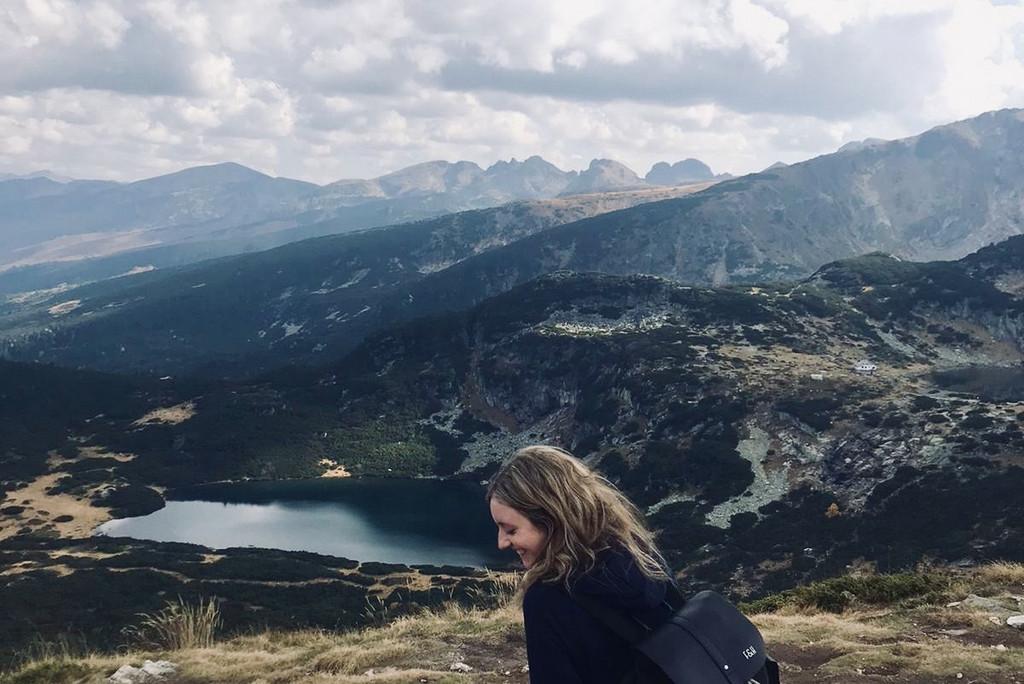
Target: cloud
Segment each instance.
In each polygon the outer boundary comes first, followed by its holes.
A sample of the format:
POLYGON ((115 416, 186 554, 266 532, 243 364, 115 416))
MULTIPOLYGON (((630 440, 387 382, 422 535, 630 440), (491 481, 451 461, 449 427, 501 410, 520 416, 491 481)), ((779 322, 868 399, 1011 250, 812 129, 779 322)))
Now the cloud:
POLYGON ((17 93, 40 91, 56 87, 76 87, 151 95, 194 92, 195 88, 189 73, 191 62, 198 55, 172 31, 151 21, 152 17, 141 15, 133 21, 113 4, 106 2, 79 3, 50 0, 27 0, 23 3, 8 3, 0 25, 0 92, 17 93))
POLYGON ((761 15, 745 0, 733 3, 730 11, 710 15, 707 35, 677 45, 666 42, 645 49, 619 41, 610 49, 604 41, 572 48, 573 61, 560 60, 553 69, 545 71, 498 66, 466 55, 450 60, 443 71, 445 87, 460 90, 494 90, 596 102, 637 101, 683 106, 710 102, 723 105, 740 112, 810 114, 824 118, 853 117, 872 111, 904 109, 916 105, 939 84, 942 74, 942 46, 930 36, 938 16, 883 17, 833 35, 797 27, 771 14, 761 15), (906 41, 907 34, 924 27, 921 41, 906 41))
POLYGON ((642 174, 654 162, 696 156, 721 171, 744 172, 829 151, 852 138, 905 136, 946 121, 1024 102, 1024 7, 981 0, 651 0, 633 3, 585 0, 455 0, 441 4, 424 0, 218 0, 13 0, 0 10, 0 171, 24 172, 43 166, 74 176, 130 179, 201 163, 235 160, 271 173, 327 182, 342 177, 372 176, 427 159, 465 159, 488 165, 496 159, 540 154, 564 168, 582 168, 594 157, 616 157, 642 174))

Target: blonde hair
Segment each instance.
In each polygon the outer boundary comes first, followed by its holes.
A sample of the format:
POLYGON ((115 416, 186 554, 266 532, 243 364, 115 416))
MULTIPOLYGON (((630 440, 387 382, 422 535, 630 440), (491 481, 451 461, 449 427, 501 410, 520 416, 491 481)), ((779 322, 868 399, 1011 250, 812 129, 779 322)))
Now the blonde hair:
POLYGON ((586 572, 594 567, 598 552, 617 546, 631 554, 640 572, 653 579, 668 579, 665 561, 657 549, 652 534, 645 525, 638 509, 610 482, 564 450, 553 446, 538 445, 521 448, 507 460, 490 482, 486 496, 488 501, 495 498, 520 512, 536 526, 547 533, 547 543, 539 558, 527 571, 522 582, 523 591, 537 581, 564 583, 571 590, 570 579, 579 570, 586 572))

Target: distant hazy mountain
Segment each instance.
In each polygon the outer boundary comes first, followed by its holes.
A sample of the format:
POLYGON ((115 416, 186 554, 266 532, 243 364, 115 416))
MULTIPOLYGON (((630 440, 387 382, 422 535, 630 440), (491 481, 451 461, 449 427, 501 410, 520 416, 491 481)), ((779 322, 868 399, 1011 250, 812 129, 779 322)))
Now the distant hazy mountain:
POLYGON ((426 218, 453 212, 499 205, 509 201, 549 198, 576 192, 601 192, 645 185, 623 166, 605 160, 595 161, 585 173, 565 172, 536 156, 520 161, 498 162, 484 170, 473 162, 426 162, 373 179, 340 181, 325 186, 266 175, 233 163, 197 167, 132 183, 81 181, 58 182, 42 172, 0 181, 0 272, 14 268, 108 256, 141 249, 188 245, 174 252, 179 259, 236 253, 271 247, 315 234, 301 228, 316 224, 335 233, 426 218), (218 243, 197 248, 194 243, 218 243))
MULTIPOLYGON (((400 291, 409 304, 416 298, 403 288, 460 262, 560 224, 606 212, 702 189, 706 184, 511 203, 495 208, 459 213, 416 223, 297 242, 267 251, 215 260, 166 271, 150 271, 71 289, 61 288, 0 299, 0 356, 43 358, 64 364, 177 373, 206 366, 235 374, 251 374, 286 361, 313 361, 339 355, 373 331, 391 322, 380 305, 400 291)), ((103 260, 105 266, 124 274, 133 264, 120 255, 103 260)), ((175 257, 149 250, 154 259, 175 257)), ((434 303, 423 301, 425 310, 433 309, 434 303)))
POLYGON ((517 199, 536 199, 556 196, 577 176, 576 172, 564 172, 536 155, 522 161, 500 161, 485 169, 471 162, 457 162, 435 161, 418 164, 372 180, 342 180, 326 186, 325 196, 340 198, 348 202, 356 202, 404 197, 421 197, 444 194, 463 202, 498 204, 517 199))
MULTIPOLYGON (((203 266, 202 275, 176 275, 159 287, 160 274, 143 274, 125 280, 130 289, 152 281, 154 290, 132 293, 121 284, 40 298, 36 304, 8 302, 0 324, 19 355, 111 369, 193 366, 246 353, 272 358, 315 357, 311 350, 328 338, 332 349, 391 323, 465 308, 546 273, 561 270, 657 275, 692 284, 752 283, 806 276, 827 262, 880 250, 915 260, 954 259, 1023 231, 1024 215, 1024 112, 1006 110, 930 130, 919 136, 822 156, 808 161, 712 185, 699 193, 639 205, 573 222, 528 220, 508 212, 448 218, 425 231, 422 226, 359 235, 360 258, 347 258, 348 243, 338 243, 338 257, 324 248, 320 266, 304 265, 297 255, 322 249, 326 243, 306 245, 203 266), (408 240, 441 240, 442 252, 414 246, 408 240), (450 233, 446 221, 472 229, 471 234, 450 233), (122 353, 117 340, 135 340, 122 353), (37 340, 25 338, 49 330, 37 340)), ((594 176, 618 167, 593 163, 594 176)))
POLYGON ((809 161, 722 182, 694 195, 644 205, 558 227, 456 265, 415 285, 415 307, 396 296, 392 306, 407 311, 396 318, 460 309, 543 274, 558 270, 591 271, 618 274, 654 274, 689 283, 718 284, 785 279, 807 275, 828 261, 880 250, 916 260, 955 259, 1024 230, 1024 111, 1004 110, 931 130, 919 136, 818 157, 809 161))
POLYGON ((646 174, 645 179, 649 183, 661 185, 673 185, 681 183, 714 179, 714 174, 709 166, 700 160, 690 158, 670 165, 666 162, 659 162, 653 165, 650 171, 646 174))
POLYGON ((296 213, 319 188, 315 185, 287 179, 275 179, 236 164, 221 164, 197 168, 127 184, 77 181, 65 184, 52 184, 50 193, 29 192, 19 199, 7 190, 10 185, 28 182, 15 180, 0 183, 0 193, 8 198, 0 208, 0 267, 103 255, 148 245, 173 243, 208 234, 217 229, 296 213))
POLYGON ((633 171, 621 163, 607 159, 596 159, 591 161, 589 168, 582 172, 567 185, 562 192, 563 195, 581 194, 619 189, 632 189, 642 187, 647 184, 633 171))
MULTIPOLYGON (((70 198, 80 198, 90 196, 99 191, 119 186, 114 181, 83 180, 56 181, 43 176, 16 178, 0 181, 0 227, 9 221, 14 223, 27 217, 21 215, 34 210, 43 210, 47 202, 32 202, 38 198, 51 198, 60 197, 62 202, 70 198)), ((4 234, 0 231, 0 242, 4 234)))
POLYGON ((0 173, 0 181, 16 179, 26 179, 45 178, 58 183, 66 183, 75 179, 69 177, 60 175, 46 169, 23 174, 0 173))

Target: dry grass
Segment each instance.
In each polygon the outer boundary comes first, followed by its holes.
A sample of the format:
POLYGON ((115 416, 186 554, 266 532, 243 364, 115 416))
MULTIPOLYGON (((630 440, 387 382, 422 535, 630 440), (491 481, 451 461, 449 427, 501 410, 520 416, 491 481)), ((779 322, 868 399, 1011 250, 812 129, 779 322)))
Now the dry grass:
MULTIPOLYGON (((812 663, 815 678, 832 676, 838 681, 856 681, 857 677, 885 676, 910 678, 897 681, 923 681, 930 677, 955 679, 958 673, 963 675, 963 681, 1024 681, 1024 634, 1006 626, 986 610, 960 605, 929 604, 902 608, 897 604, 868 610, 861 608, 835 614, 789 605, 774 613, 753 616, 753 620, 762 630, 768 643, 778 649, 792 672, 801 672, 800 662, 812 663), (992 675, 1005 678, 993 680, 992 675)), ((959 602, 972 593, 992 597, 1007 605, 1016 605, 1024 613, 1024 602, 1017 601, 1024 579, 1024 564, 994 563, 950 576, 949 598, 959 602)))
POLYGON ((1024 590, 1024 563, 995 562, 981 567, 977 572, 977 578, 985 582, 998 585, 1011 586, 1024 590))
POLYGON ((995 674, 1014 675, 1024 675, 1024 650, 1017 648, 999 652, 988 646, 964 644, 955 642, 945 643, 940 647, 933 643, 899 643, 867 649, 858 649, 831 660, 822 668, 823 672, 841 674, 910 674, 948 677, 960 673, 968 677, 967 681, 977 681, 978 677, 995 674))
POLYGON ((400 618, 385 627, 342 633, 319 630, 288 632, 268 632, 225 640, 208 649, 186 649, 167 656, 179 665, 188 682, 239 684, 260 681, 270 684, 293 682, 416 682, 426 677, 431 681, 473 682, 492 681, 499 676, 505 681, 527 681, 525 674, 519 679, 503 676, 506 671, 519 673, 525 662, 525 650, 520 636, 521 624, 518 608, 497 609, 488 611, 449 606, 441 610, 400 618), (475 670, 468 675, 454 674, 448 669, 456 661, 468 662, 475 670))
POLYGON ((897 635, 892 627, 877 621, 877 613, 865 613, 850 615, 839 615, 809 611, 788 610, 783 612, 753 616, 753 620, 762 631, 768 643, 784 643, 799 646, 825 646, 841 650, 847 650, 859 645, 882 643, 895 639, 897 635))
POLYGON ((110 519, 110 509, 92 506, 89 497, 77 497, 69 493, 53 494, 47 492, 65 473, 58 472, 40 476, 23 488, 6 492, 6 499, 0 497, 0 504, 5 506, 14 505, 23 506, 26 510, 18 516, 7 516, 0 518, 0 539, 15 536, 23 526, 35 530, 53 528, 61 537, 76 538, 88 537, 98 525, 110 519), (64 515, 72 516, 72 520, 67 522, 55 522, 55 518, 64 515), (29 523, 29 520, 42 520, 38 523, 29 523))
POLYGON ((222 624, 217 604, 214 599, 201 600, 198 604, 187 604, 179 597, 177 602, 167 602, 166 607, 152 614, 141 614, 142 622, 125 630, 125 634, 136 643, 164 650, 179 650, 193 648, 209 648, 214 644, 216 632, 222 624))
POLYGON ((187 401, 173 406, 165 407, 160 407, 149 412, 140 418, 133 422, 133 426, 140 427, 155 424, 177 425, 190 419, 196 415, 195 405, 193 401, 187 401))
MULTIPOLYGON (((184 684, 255 684, 379 682, 528 682, 529 675, 521 670, 526 660, 516 576, 493 575, 496 607, 488 610, 451 605, 394 620, 383 626, 341 633, 324 630, 272 631, 234 637, 200 647, 128 653, 120 656, 74 655, 71 647, 36 653, 37 658, 17 672, 0 677, 0 684, 78 683, 100 683, 123 663, 140 664, 143 659, 168 659, 180 666, 178 681, 184 684), (466 675, 449 671, 453 662, 465 662, 474 669, 466 675)), ((993 623, 986 611, 936 603, 907 607, 896 605, 852 609, 838 614, 784 604, 777 612, 752 616, 773 652, 783 664, 784 679, 792 684, 816 682, 901 682, 976 681, 1007 683, 1024 680, 1024 633, 993 623)), ((999 563, 956 576, 950 585, 954 600, 981 593, 1013 603, 1024 574, 1024 565, 999 563)))

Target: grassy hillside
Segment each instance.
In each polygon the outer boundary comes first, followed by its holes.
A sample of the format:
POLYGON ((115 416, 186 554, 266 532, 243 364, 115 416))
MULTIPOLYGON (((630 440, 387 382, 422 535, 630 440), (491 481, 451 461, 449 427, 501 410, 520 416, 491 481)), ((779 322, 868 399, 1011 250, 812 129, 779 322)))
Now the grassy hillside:
MULTIPOLYGON (((753 618, 765 635, 771 653, 780 661, 786 684, 834 683, 933 683, 955 681, 995 684, 1010 684, 1024 679, 1024 632, 1005 626, 1005 616, 1024 611, 1024 565, 997 564, 966 571, 927 570, 891 576, 863 573, 814 584, 746 607, 748 613, 761 609, 753 618)), ((356 631, 336 632, 323 630, 269 631, 222 639, 202 648, 140 648, 127 641, 119 654, 78 654, 61 646, 40 647, 14 670, 0 676, 1 684, 60 684, 101 682, 123 664, 141 665, 144 659, 172 661, 178 668, 174 681, 184 684, 284 684, 290 682, 528 682, 521 615, 505 584, 491 608, 467 608, 450 605, 389 621, 382 615, 382 625, 356 631), (464 673, 452 670, 459 662, 472 669, 464 673)))

